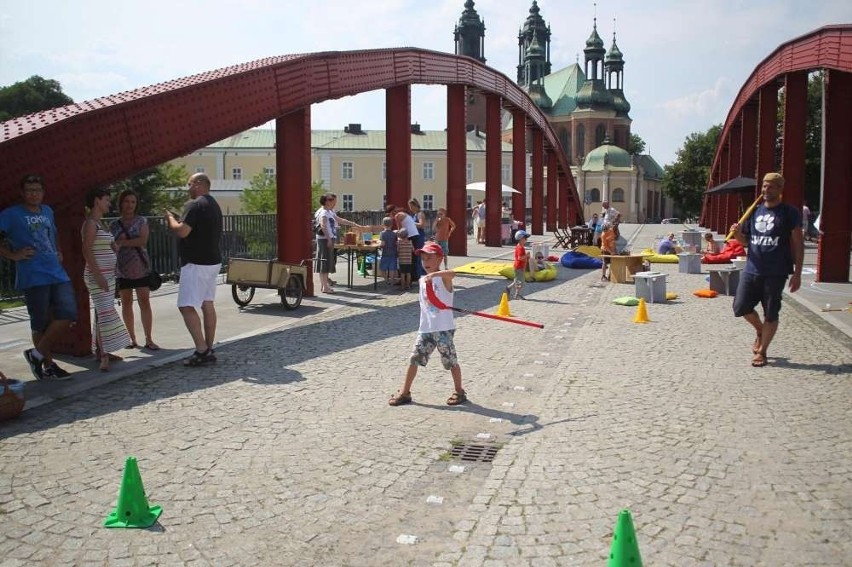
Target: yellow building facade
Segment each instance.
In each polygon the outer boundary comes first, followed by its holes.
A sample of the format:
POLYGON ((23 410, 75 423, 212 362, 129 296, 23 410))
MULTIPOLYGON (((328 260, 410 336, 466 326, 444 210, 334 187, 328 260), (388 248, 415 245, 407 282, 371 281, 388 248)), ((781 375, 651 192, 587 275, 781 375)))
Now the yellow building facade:
MULTIPOLYGON (((351 124, 342 130, 316 130, 311 132, 311 175, 313 182, 322 181, 325 189, 338 195, 338 208, 342 211, 384 210, 387 184, 386 170, 385 131, 363 131, 358 124, 351 124)), ((235 135, 172 161, 173 165, 184 166, 189 173, 203 172, 212 179, 211 191, 226 214, 242 213, 240 194, 257 174, 275 176, 275 131, 271 129, 253 129, 235 135)), ((426 211, 446 206, 446 182, 447 176, 446 131, 422 131, 415 124, 411 136, 411 178, 412 196, 418 199, 426 211)), ((467 133, 467 182, 485 181, 485 134, 475 129, 467 133)), ((512 177, 512 145, 502 142, 502 183, 510 186, 512 177)), ((468 205, 484 198, 484 193, 468 193, 468 205)))

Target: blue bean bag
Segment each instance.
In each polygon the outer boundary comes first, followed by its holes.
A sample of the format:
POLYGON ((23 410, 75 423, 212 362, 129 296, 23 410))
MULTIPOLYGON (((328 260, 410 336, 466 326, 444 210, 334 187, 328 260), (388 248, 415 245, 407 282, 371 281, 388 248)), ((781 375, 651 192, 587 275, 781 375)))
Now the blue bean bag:
POLYGON ((567 251, 561 258, 560 262, 564 267, 576 269, 600 269, 602 266, 602 260, 598 258, 594 258, 582 253, 574 251, 567 251))

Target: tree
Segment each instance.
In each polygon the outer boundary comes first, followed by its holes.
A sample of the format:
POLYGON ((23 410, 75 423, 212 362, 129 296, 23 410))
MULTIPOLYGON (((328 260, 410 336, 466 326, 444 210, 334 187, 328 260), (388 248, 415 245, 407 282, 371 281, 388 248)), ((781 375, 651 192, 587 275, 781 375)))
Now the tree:
POLYGON ((687 137, 683 146, 677 153, 677 160, 672 164, 665 167, 662 184, 664 193, 673 199, 675 205, 686 217, 695 216, 700 212, 703 202, 703 195, 707 187, 710 169, 721 132, 721 124, 711 127, 706 133, 693 133, 687 137))
POLYGON ((0 121, 4 121, 21 116, 70 104, 74 102, 71 98, 64 94, 58 81, 45 79, 35 74, 27 80, 18 82, 6 87, 0 87, 0 121))
POLYGON ((137 173, 130 177, 109 186, 111 193, 117 197, 120 192, 126 189, 133 189, 139 196, 139 214, 148 215, 156 216, 161 215, 164 209, 180 212, 188 198, 188 192, 184 189, 188 175, 185 167, 166 163, 137 173))
POLYGON ((646 148, 646 144, 644 140, 637 134, 631 133, 628 143, 627 152, 632 155, 635 154, 643 154, 646 148))
MULTIPOLYGON (((262 173, 253 177, 249 185, 240 196, 240 200, 244 213, 251 214, 273 213, 277 211, 277 186, 275 177, 262 173)), ((324 181, 312 181, 311 188, 311 211, 319 209, 319 197, 325 193, 324 181)))
POLYGON ((248 187, 242 193, 239 198, 242 205, 243 212, 247 214, 257 214, 274 213, 277 209, 277 194, 276 181, 274 176, 264 173, 259 173, 252 178, 248 187))

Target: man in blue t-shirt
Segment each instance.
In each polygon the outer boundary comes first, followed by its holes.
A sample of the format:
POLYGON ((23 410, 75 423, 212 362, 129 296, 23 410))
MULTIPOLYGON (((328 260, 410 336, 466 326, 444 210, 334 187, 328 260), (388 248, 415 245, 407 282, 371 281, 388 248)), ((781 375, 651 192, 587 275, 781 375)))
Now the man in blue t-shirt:
POLYGON ((756 336, 753 346, 752 366, 761 367, 767 365, 767 349, 777 330, 783 290, 786 280, 790 277, 789 291, 794 293, 800 288, 804 248, 800 210, 781 201, 784 179, 779 173, 769 173, 764 176, 762 187, 762 203, 757 206, 749 220, 743 224, 735 223, 731 228, 735 237, 747 250, 747 259, 733 304, 734 316, 742 317, 754 327, 756 336), (763 322, 754 309, 758 303, 762 304, 764 316, 763 322))
POLYGON ((59 249, 53 211, 49 206, 43 204, 44 190, 42 179, 36 175, 26 175, 20 183, 22 203, 8 208, 0 212, 0 255, 16 262, 16 289, 23 292, 31 323, 32 338, 34 346, 23 353, 36 379, 67 379, 70 375, 53 361, 51 354, 53 344, 77 318, 77 307, 73 289, 68 276, 62 265, 62 256, 59 249))

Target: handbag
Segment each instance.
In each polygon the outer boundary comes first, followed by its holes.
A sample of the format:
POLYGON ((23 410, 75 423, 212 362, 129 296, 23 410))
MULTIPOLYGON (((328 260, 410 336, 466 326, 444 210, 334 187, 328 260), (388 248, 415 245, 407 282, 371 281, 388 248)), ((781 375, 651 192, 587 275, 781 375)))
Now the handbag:
MULTIPOLYGON (((151 291, 156 291, 162 286, 162 277, 157 271, 153 270, 149 268, 146 278, 148 281, 148 286, 151 291)), ((148 266, 148 262, 145 258, 140 247, 134 247, 143 263, 148 266)), ((118 223, 122 230, 129 239, 132 237, 119 219, 118 223)))

